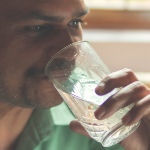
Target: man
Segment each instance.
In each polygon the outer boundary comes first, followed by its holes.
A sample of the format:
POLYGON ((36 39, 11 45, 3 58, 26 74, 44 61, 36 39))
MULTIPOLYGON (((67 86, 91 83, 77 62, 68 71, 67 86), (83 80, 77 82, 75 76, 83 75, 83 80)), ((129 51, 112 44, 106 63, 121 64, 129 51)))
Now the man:
MULTIPOLYGON (((44 73, 45 66, 52 56, 65 46, 71 43, 82 39, 82 30, 81 23, 89 11, 88 9, 82 0, 0 0, 0 38, 1 36, 0 45, 0 119, 0 150, 46 150, 50 149, 55 150, 63 149, 64 150, 89 149, 94 150, 98 149, 113 150, 121 150, 122 148, 118 145, 108 148, 104 148, 99 144, 90 139, 85 138, 70 131, 68 127, 66 126, 73 117, 65 105, 62 105, 58 108, 48 109, 44 110, 44 108, 50 108, 59 104, 63 101, 62 99, 44 73), (65 118, 64 116, 70 116, 65 118)), ((75 129, 78 129, 79 125, 75 123, 75 129)), ((97 93, 101 92, 98 87, 97 93)), ((72 122, 72 126, 74 126, 74 122, 72 122)), ((97 112, 101 111, 99 108, 97 112)))
MULTIPOLYGON (((82 30, 81 23, 83 22, 83 18, 90 12, 82 0, 0 0, 0 58, 0 150, 51 150, 49 149, 56 150, 77 150, 81 148, 82 150, 95 149, 105 149, 101 145, 90 139, 74 133, 68 128, 69 121, 74 118, 65 105, 61 105, 60 108, 54 108, 51 110, 48 109, 44 110, 44 108, 50 108, 63 102, 63 100, 45 75, 44 70, 47 63, 52 56, 65 46, 73 42, 82 40, 82 30)), ((114 147, 106 149, 108 150, 117 149, 121 146, 114 146, 114 147)))

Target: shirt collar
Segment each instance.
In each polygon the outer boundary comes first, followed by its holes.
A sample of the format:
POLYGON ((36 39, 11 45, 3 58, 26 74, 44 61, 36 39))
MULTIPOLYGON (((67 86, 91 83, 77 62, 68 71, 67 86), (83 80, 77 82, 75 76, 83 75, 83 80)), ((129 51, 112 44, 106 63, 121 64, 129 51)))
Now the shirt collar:
POLYGON ((16 150, 25 150, 28 146, 28 149, 33 149, 41 142, 51 135, 52 131, 52 128, 53 124, 51 114, 49 109, 43 110, 39 109, 41 110, 34 110, 34 111, 29 121, 24 130, 20 136, 18 142, 16 150))

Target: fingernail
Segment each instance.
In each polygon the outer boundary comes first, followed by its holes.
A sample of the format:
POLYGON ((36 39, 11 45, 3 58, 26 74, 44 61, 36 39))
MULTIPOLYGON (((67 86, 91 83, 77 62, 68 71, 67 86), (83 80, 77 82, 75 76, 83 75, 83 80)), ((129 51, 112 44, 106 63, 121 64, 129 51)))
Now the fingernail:
POLYGON ((103 93, 103 91, 105 88, 105 83, 104 82, 100 82, 97 86, 95 91, 96 91, 97 94, 100 94, 102 91, 103 93))
POLYGON ((104 116, 106 113, 106 111, 104 107, 102 107, 98 108, 95 112, 95 116, 97 119, 101 119, 103 116, 104 118, 104 116))

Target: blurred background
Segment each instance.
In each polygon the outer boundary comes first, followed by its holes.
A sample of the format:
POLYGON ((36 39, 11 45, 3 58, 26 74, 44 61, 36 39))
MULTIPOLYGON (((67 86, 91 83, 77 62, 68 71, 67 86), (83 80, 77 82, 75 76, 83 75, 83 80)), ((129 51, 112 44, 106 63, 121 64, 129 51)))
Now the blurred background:
POLYGON ((90 13, 86 19, 87 25, 83 26, 84 27, 83 32, 83 40, 86 40, 90 42, 96 50, 102 59, 110 69, 111 71, 115 71, 124 68, 129 68, 136 72, 138 78, 144 82, 148 85, 150 85, 150 0, 85 0, 90 9, 90 13))

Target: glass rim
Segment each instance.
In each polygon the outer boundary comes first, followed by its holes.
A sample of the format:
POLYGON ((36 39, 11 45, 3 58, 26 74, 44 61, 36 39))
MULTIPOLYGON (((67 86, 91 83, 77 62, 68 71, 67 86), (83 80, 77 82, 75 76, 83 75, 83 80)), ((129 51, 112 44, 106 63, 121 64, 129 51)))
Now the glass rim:
POLYGON ((85 43, 90 45, 91 44, 87 41, 76 41, 78 42, 74 42, 66 46, 60 50, 55 54, 54 55, 48 62, 45 67, 45 74, 47 74, 47 69, 49 65, 54 59, 54 58, 62 52, 66 50, 68 48, 74 45, 79 45, 77 44, 85 43))

